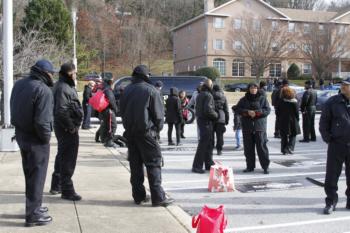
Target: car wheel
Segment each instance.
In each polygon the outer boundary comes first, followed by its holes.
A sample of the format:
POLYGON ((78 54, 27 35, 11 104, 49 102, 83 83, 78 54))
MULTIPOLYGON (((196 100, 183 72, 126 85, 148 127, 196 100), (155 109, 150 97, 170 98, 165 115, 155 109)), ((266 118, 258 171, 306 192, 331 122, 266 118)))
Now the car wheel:
POLYGON ((235 88, 234 91, 236 92, 240 92, 242 90, 239 88, 235 88))
POLYGON ((193 121, 195 120, 195 114, 193 109, 189 108, 188 107, 188 112, 186 124, 190 124, 194 122, 193 121))

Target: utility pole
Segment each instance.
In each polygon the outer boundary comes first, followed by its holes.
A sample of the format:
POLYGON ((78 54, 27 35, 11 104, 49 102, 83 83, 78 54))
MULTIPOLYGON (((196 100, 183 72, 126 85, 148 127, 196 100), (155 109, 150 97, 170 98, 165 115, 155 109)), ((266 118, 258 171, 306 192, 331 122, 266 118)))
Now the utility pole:
POLYGON ((14 130, 11 126, 10 103, 11 92, 13 87, 13 7, 12 0, 3 0, 3 19, 2 23, 3 29, 2 34, 3 32, 3 76, 4 86, 3 90, 4 94, 4 124, 0 132, 0 151, 17 151, 18 147, 16 143, 13 143, 11 140, 14 134, 14 130))

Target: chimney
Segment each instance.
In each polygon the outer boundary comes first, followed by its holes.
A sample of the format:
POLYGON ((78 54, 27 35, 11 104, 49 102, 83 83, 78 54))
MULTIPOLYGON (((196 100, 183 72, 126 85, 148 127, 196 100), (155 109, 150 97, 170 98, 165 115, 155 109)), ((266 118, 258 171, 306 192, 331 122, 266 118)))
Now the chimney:
POLYGON ((215 8, 214 4, 214 0, 204 0, 204 13, 205 13, 215 8))

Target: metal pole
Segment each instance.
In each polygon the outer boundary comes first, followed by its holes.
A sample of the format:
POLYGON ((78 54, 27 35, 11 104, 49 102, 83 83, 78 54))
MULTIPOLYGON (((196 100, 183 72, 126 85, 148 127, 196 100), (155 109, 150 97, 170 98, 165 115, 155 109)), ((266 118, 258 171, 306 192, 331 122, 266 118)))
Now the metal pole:
POLYGON ((74 64, 76 68, 76 73, 78 70, 77 64, 76 47, 76 31, 77 11, 75 8, 72 8, 72 14, 73 30, 73 64, 74 64))
POLYGON ((13 85, 13 11, 12 0, 4 0, 3 3, 3 64, 4 94, 4 128, 8 128, 11 124, 10 113, 10 98, 13 85))

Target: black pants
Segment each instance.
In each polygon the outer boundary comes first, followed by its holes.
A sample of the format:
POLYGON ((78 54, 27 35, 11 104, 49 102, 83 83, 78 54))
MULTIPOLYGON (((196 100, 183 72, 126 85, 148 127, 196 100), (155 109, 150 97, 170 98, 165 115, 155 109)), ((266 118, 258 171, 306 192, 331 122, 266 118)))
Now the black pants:
POLYGON ((180 143, 181 128, 181 124, 179 123, 168 123, 168 141, 169 143, 172 142, 172 136, 173 126, 175 126, 176 134, 176 142, 179 143, 180 143))
POLYGON ((213 139, 213 125, 211 121, 204 120, 200 119, 197 118, 197 125, 199 129, 199 141, 196 153, 194 159, 192 167, 195 168, 199 169, 203 169, 203 163, 205 164, 205 168, 209 170, 210 166, 214 164, 213 159, 213 144, 214 146, 213 139))
POLYGON ((36 214, 40 214, 39 208, 41 207, 42 203, 43 190, 46 178, 49 158, 50 152, 50 144, 42 144, 38 141, 28 140, 22 137, 18 131, 16 131, 16 139, 20 148, 22 160, 22 164, 25 178, 25 184, 26 206, 26 218, 31 218, 29 217, 36 214))
POLYGON ((117 126, 116 117, 114 112, 108 108, 109 109, 107 109, 100 113, 101 122, 100 129, 100 135, 101 141, 102 143, 106 143, 113 140, 113 137, 116 131, 117 126))
POLYGON ((250 169, 254 169, 255 167, 255 146, 256 148, 261 167, 264 169, 268 169, 270 161, 269 158, 269 153, 266 143, 267 145, 267 139, 266 132, 260 131, 253 132, 247 131, 243 131, 243 136, 244 152, 246 159, 247 168, 250 169))
POLYGON ((303 122, 302 126, 303 128, 303 137, 305 141, 314 140, 316 140, 315 128, 314 124, 315 120, 315 114, 316 112, 314 108, 307 110, 303 115, 302 113, 303 122))
POLYGON ((57 138, 58 144, 58 151, 55 160, 54 171, 52 175, 51 189, 58 190, 60 185, 62 189, 62 192, 67 194, 75 192, 73 183, 72 178, 75 170, 78 153, 79 143, 79 136, 78 131, 72 134, 65 130, 60 127, 55 127, 55 133, 57 138))
POLYGON ((218 151, 222 151, 224 143, 224 139, 223 136, 226 131, 226 129, 225 124, 221 123, 216 123, 215 125, 214 123, 213 131, 214 135, 213 136, 213 147, 215 143, 215 134, 216 136, 216 148, 218 151))
POLYGON ((82 127, 85 128, 86 128, 90 127, 92 108, 88 103, 84 103, 82 104, 83 106, 84 115, 82 127))
POLYGON ((144 185, 144 176, 143 165, 147 166, 146 167, 147 173, 151 195, 152 203, 159 203, 165 199, 165 193, 161 185, 162 180, 161 175, 161 162, 162 160, 161 151, 156 139, 155 135, 146 134, 146 135, 127 135, 128 145, 128 156, 130 167, 131 176, 130 180, 132 187, 132 196, 135 201, 139 201, 144 200, 146 195, 146 191, 144 185))
POLYGON ((280 136, 279 121, 280 113, 279 115, 278 109, 277 111, 275 107, 275 117, 276 115, 275 124, 275 129, 274 136, 280 136))
POLYGON ((185 123, 182 123, 180 124, 181 128, 180 126, 181 130, 181 136, 185 137, 184 136, 184 131, 185 123))
POLYGON ((294 135, 288 135, 281 132, 281 151, 282 153, 286 153, 287 152, 286 150, 288 149, 292 151, 294 151, 296 139, 296 136, 294 135))
POLYGON ((337 203, 338 199, 338 193, 337 195, 338 186, 337 184, 342 171, 343 163, 345 163, 345 171, 347 187, 345 194, 346 194, 348 201, 350 201, 350 146, 348 145, 334 142, 330 142, 328 146, 326 171, 325 184, 324 189, 327 196, 325 200, 326 204, 330 204, 337 203))

